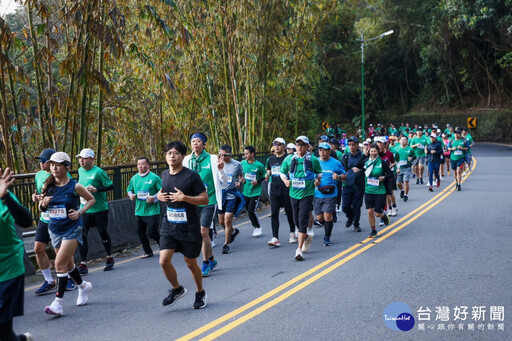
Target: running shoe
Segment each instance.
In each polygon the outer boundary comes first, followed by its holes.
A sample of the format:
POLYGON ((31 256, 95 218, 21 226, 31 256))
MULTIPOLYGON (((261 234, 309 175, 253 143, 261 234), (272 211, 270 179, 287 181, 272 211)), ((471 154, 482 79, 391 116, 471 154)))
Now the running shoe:
POLYGON ((302 252, 308 252, 310 248, 313 237, 313 236, 308 234, 306 239, 304 241, 302 248, 302 252))
POLYGON ((302 250, 298 248, 296 251, 295 258, 295 260, 299 261, 303 261, 304 260, 303 255, 303 254, 302 250))
POLYGON ((308 228, 307 230, 307 234, 311 236, 312 237, 316 236, 315 235, 313 228, 308 228))
POLYGON ((341 207, 342 206, 338 205, 336 211, 337 213, 341 213, 342 211, 341 207))
POLYGON ((416 180, 416 183, 417 185, 420 184, 420 181, 418 177, 416 180))
POLYGON ((195 297, 195 303, 194 301, 193 308, 196 309, 201 309, 205 307, 206 307, 206 302, 207 296, 205 291, 204 290, 201 292, 196 292, 195 297))
POLYGON ((72 291, 76 290, 78 286, 76 284, 74 280, 70 278, 68 278, 66 289, 66 291, 72 291))
POLYGON ((429 186, 428 189, 430 192, 433 192, 433 187, 431 186, 429 186))
POLYGON ((422 184, 423 185, 424 184, 423 179, 423 178, 418 179, 420 180, 420 184, 422 184))
POLYGON ((385 225, 389 225, 390 221, 389 217, 385 214, 384 213, 384 217, 382 218, 382 222, 383 221, 385 225))
POLYGON ((403 199, 405 203, 406 202, 408 201, 408 197, 406 194, 403 199))
POLYGON ((114 268, 115 261, 113 257, 107 257, 105 266, 104 271, 112 271, 114 268))
POLYGON ((216 231, 213 236, 213 238, 218 238, 218 234, 216 231))
POLYGON ((226 244, 224 244, 222 250, 222 254, 229 254, 230 252, 230 247, 226 244))
POLYGON ((281 246, 280 242, 277 238, 273 237, 268 243, 269 247, 270 246, 278 247, 281 246))
POLYGON ((314 226, 321 227, 323 226, 323 224, 317 220, 315 218, 314 222, 314 226))
POLYGON ((296 234, 292 232, 291 234, 290 232, 289 242, 290 244, 297 243, 297 239, 295 235, 296 234))
POLYGON ((88 295, 90 291, 92 288, 92 284, 89 282, 83 281, 82 285, 83 284, 85 284, 85 288, 83 289, 79 287, 78 297, 76 302, 77 306, 82 306, 86 304, 88 300, 88 295))
POLYGON ((381 217, 379 224, 379 226, 384 226, 384 222, 382 218, 381 217))
POLYGON ((230 237, 230 244, 234 242, 235 238, 237 237, 240 232, 241 231, 237 228, 234 228, 234 229, 230 237))
POLYGON ((361 228, 358 226, 354 226, 354 232, 362 232, 361 228))
POLYGON ((330 238, 326 237, 324 237, 323 247, 324 245, 324 247, 329 246, 333 245, 332 244, 330 240, 330 238))
POLYGON ((392 207, 392 212, 391 216, 397 216, 397 214, 398 208, 396 207, 392 207))
POLYGON ((39 289, 38 288, 35 292, 36 295, 42 295, 54 292, 56 291, 56 282, 54 281, 51 283, 46 282, 48 281, 44 281, 44 282, 39 289))
POLYGON ((218 263, 214 258, 213 262, 211 259, 209 262, 210 273, 211 272, 213 272, 216 267, 218 263))
POLYGON ((162 304, 164 306, 171 306, 175 304, 178 299, 184 296, 187 292, 187 291, 183 286, 179 286, 179 288, 169 290, 169 295, 165 298, 163 299, 162 304))
POLYGON ((377 236, 377 230, 372 230, 368 238, 373 238, 377 236))
POLYGON ((406 192, 402 191, 400 193, 400 198, 404 198, 404 193, 406 192))
POLYGON ((352 224, 353 222, 353 219, 348 219, 345 226, 347 227, 345 228, 349 228, 352 224))
POLYGON ((437 181, 436 186, 436 187, 440 187, 441 179, 437 181))
POLYGON ((256 227, 253 232, 252 237, 259 238, 262 234, 262 230, 260 226, 260 228, 256 227))
POLYGON ((23 334, 25 337, 26 341, 34 341, 32 334, 28 332, 27 332, 23 334))
POLYGON ((459 183, 457 186, 457 191, 461 191, 461 186, 459 183))
POLYGON ((210 263, 205 263, 203 262, 201 270, 202 272, 202 276, 204 277, 208 277, 210 274, 211 270, 209 264, 210 263))
POLYGON ((63 310, 61 302, 56 299, 51 303, 51 305, 45 307, 45 313, 48 314, 58 316, 63 316, 63 310))
POLYGON ((147 253, 143 255, 139 258, 143 259, 150 258, 150 257, 154 257, 154 254, 152 253, 147 253))
POLYGON ((78 265, 78 268, 80 275, 84 275, 88 274, 88 268, 86 264, 85 264, 82 263, 78 265))
POLYGON ((416 174, 413 174, 412 177, 413 180, 416 176, 416 174))
POLYGON ((216 247, 215 241, 211 240, 211 244, 212 248, 215 247, 216 247))

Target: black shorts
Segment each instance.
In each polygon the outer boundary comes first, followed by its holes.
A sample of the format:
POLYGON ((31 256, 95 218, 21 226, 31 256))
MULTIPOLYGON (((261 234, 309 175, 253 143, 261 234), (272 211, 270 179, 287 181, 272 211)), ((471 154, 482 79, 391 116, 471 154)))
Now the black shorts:
POLYGON ((386 180, 385 185, 386 191, 386 195, 392 195, 394 190, 396 190, 397 186, 396 179, 396 175, 394 175, 393 178, 389 179, 386 180))
POLYGON ((36 231, 35 237, 35 241, 43 243, 48 245, 50 242, 50 237, 48 229, 48 223, 43 222, 40 220, 37 226, 36 231))
POLYGON ((23 308, 24 304, 24 275, 22 275, 12 279, 0 282, 0 323, 4 323, 12 321, 13 317, 18 316, 22 316, 24 312, 23 308))
POLYGON ((108 222, 108 210, 104 210, 106 211, 102 211, 94 213, 85 213, 82 217, 83 227, 88 230, 92 227, 97 227, 99 233, 103 233, 102 232, 107 230, 108 222))
POLYGON ((201 252, 202 242, 202 238, 201 231, 197 230, 174 232, 167 231, 163 225, 162 229, 159 244, 161 250, 167 249, 172 250, 176 252, 182 253, 185 257, 190 258, 198 258, 201 252))
POLYGON ((366 209, 373 209, 377 213, 382 213, 386 204, 386 195, 384 194, 371 194, 365 193, 364 199, 365 201, 366 209))
POLYGON ((290 198, 292 209, 294 222, 298 229, 302 233, 307 233, 307 229, 309 224, 310 211, 311 212, 313 208, 313 196, 308 196, 302 199, 298 199, 290 198))

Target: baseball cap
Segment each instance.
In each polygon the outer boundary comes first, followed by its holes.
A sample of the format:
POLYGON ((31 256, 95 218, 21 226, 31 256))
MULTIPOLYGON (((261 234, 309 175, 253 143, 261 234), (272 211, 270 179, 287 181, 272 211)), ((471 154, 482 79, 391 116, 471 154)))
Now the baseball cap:
POLYGON ((49 161, 61 164, 64 164, 68 166, 71 165, 71 161, 69 156, 67 153, 63 152, 56 152, 50 157, 49 161))
POLYGON ((297 137, 297 138, 295 142, 302 141, 303 143, 308 145, 309 143, 309 139, 305 136, 301 136, 297 137))
POLYGON ((420 131, 420 130, 423 131, 423 127, 421 126, 419 126, 417 130, 420 131))
POLYGON ((296 149, 296 148, 295 144, 291 143, 287 144, 286 148, 289 149, 296 149))
POLYGON ((432 137, 437 138, 437 134, 436 133, 432 131, 430 135, 430 137, 432 137))
POLYGON ((38 159, 42 162, 44 163, 48 161, 52 155, 56 152, 54 149, 48 148, 46 149, 44 149, 38 157, 35 158, 38 159))
POLYGON ((389 140, 395 140, 396 141, 397 140, 397 136, 393 135, 389 137, 389 140))
POLYGON ((328 141, 328 137, 325 135, 323 135, 318 139, 324 141, 328 141))
POLYGON ((358 142, 358 138, 354 136, 352 136, 348 138, 348 142, 351 142, 352 141, 356 143, 360 143, 358 142))
POLYGON ((385 143, 387 142, 385 137, 384 136, 381 136, 377 137, 373 140, 376 142, 385 143))
POLYGON ((273 142, 273 143, 277 142, 281 144, 286 145, 285 140, 283 138, 277 137, 279 138, 275 138, 273 142))
POLYGON ((340 142, 335 138, 333 138, 329 140, 329 143, 336 145, 338 145, 340 142))
POLYGON ((455 133, 459 133, 460 134, 461 133, 461 129, 459 128, 455 130, 455 133))
POLYGON ((81 150, 80 154, 76 155, 76 157, 89 158, 94 158, 95 154, 93 150, 88 148, 86 148, 81 150))
POLYGON ((318 148, 327 149, 331 150, 329 149, 331 149, 329 144, 325 142, 322 143, 321 142, 318 148))

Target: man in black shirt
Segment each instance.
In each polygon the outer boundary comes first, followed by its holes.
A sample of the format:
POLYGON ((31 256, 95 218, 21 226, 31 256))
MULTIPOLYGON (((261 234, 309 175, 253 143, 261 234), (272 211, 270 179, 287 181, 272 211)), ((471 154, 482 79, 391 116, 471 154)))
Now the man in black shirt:
POLYGON ((165 306, 171 306, 188 291, 178 283, 176 270, 172 264, 172 258, 175 252, 179 252, 183 254, 186 263, 193 276, 197 289, 193 309, 200 309, 206 306, 206 294, 202 286, 202 273, 196 261, 201 252, 202 240, 200 222, 200 216, 197 209, 197 205, 208 205, 208 196, 203 183, 198 173, 187 168, 184 168, 182 163, 187 151, 186 147, 180 140, 168 143, 165 149, 165 157, 170 169, 162 172, 162 188, 158 194, 158 200, 167 204, 166 212, 162 224, 160 243, 160 264, 165 275, 172 286, 168 296, 161 302, 165 306))
POLYGON ((285 207, 285 212, 287 217, 290 230, 290 234, 289 243, 297 243, 297 239, 295 235, 295 228, 289 194, 289 189, 284 184, 280 176, 280 167, 287 155, 285 152, 285 140, 281 138, 276 138, 273 142, 275 150, 275 155, 272 155, 267 161, 267 180, 271 179, 270 187, 271 219, 273 238, 268 243, 268 245, 276 247, 280 246, 279 235, 279 211, 281 207, 285 207))

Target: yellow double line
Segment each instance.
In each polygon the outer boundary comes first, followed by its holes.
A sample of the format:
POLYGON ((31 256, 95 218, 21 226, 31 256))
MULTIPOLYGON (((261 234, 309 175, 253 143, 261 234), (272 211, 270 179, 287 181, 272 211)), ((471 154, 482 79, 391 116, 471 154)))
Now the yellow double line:
MULTIPOLYGON (((371 239, 367 238, 359 243, 354 245, 296 277, 281 285, 258 298, 188 334, 177 340, 191 340, 232 319, 258 305, 264 302, 283 291, 285 292, 264 304, 209 334, 203 337, 201 340, 213 340, 230 331, 283 301, 341 266, 362 253, 385 240, 419 218, 425 213, 441 202, 452 193, 455 191, 454 181, 449 186, 431 199, 420 206, 389 226, 380 231, 377 239, 371 239), (302 280, 310 276, 312 276, 298 285, 286 291, 285 290, 302 280)), ((473 158, 473 171, 476 166, 476 159, 473 158)), ((464 182, 472 172, 469 172, 463 179, 464 182)))

